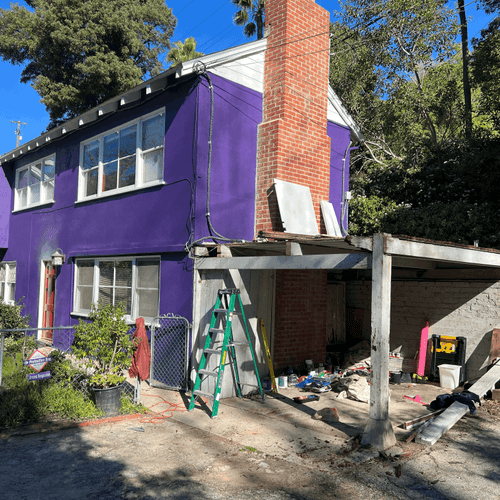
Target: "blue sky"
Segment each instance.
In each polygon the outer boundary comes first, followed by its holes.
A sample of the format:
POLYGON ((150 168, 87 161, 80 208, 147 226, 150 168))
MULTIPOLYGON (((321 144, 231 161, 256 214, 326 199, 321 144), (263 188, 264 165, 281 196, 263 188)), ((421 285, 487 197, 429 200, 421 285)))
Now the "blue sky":
MULTIPOLYGON (((197 50, 208 54, 249 41, 242 34, 242 28, 235 26, 232 22, 232 16, 236 10, 229 0, 213 0, 209 2, 205 0, 167 0, 167 5, 172 8, 178 22, 172 41, 182 40, 193 35, 198 43, 197 50)), ((16 145, 15 125, 11 120, 28 123, 21 127, 22 143, 28 142, 42 133, 49 121, 45 108, 39 101, 39 96, 29 85, 19 83, 22 66, 14 66, 0 60, 0 94, 2 101, 0 112, 0 154, 14 149, 16 145)), ((483 12, 477 11, 474 2, 466 2, 466 10, 470 21, 469 32, 471 39, 487 24, 488 19, 483 12)), ((316 0, 316 2, 331 13, 339 8, 337 0, 316 0)), ((7 0, 0 0, 0 8, 7 9, 11 3, 7 0)))

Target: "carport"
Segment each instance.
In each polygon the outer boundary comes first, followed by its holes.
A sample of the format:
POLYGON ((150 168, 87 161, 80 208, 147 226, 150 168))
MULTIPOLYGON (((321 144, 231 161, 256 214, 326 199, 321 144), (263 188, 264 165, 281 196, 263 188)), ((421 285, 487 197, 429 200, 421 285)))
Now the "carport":
MULTIPOLYGON (((451 273, 466 269, 488 268, 496 279, 500 262, 500 252, 496 250, 387 234, 376 234, 371 237, 351 237, 341 238, 322 235, 313 236, 281 233, 261 232, 255 242, 237 243, 198 247, 195 254, 195 284, 193 326, 194 336, 201 337, 214 290, 225 280, 222 273, 229 272, 234 285, 248 293, 249 302, 255 305, 254 316, 266 316, 265 309, 273 299, 272 280, 269 276, 249 287, 241 275, 255 272, 264 273, 279 269, 302 270, 371 270, 371 361, 372 365, 369 418, 365 429, 364 442, 380 449, 385 449, 395 444, 395 435, 389 416, 389 369, 391 301, 391 288, 393 268, 424 270, 445 268, 451 273)), ((268 320, 272 323, 272 314, 268 314, 268 320)), ((196 346, 193 354, 196 361, 197 351, 196 346)))

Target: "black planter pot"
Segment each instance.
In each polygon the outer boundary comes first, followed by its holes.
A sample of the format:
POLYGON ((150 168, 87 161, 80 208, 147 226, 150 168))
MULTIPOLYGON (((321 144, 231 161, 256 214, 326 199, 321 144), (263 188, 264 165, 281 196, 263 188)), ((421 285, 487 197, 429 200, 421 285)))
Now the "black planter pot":
POLYGON ((117 415, 120 410, 120 401, 122 386, 120 385, 114 387, 102 389, 94 389, 94 393, 96 405, 105 415, 110 416, 117 415))

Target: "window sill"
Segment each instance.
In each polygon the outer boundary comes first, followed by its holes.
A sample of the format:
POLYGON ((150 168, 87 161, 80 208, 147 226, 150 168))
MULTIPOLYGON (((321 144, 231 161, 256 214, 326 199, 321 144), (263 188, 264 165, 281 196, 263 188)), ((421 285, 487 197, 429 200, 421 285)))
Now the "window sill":
POLYGON ((11 213, 15 213, 24 211, 29 210, 35 208, 44 207, 42 206, 50 205, 55 203, 55 199, 50 199, 52 200, 48 200, 30 205, 25 207, 13 209, 11 213))
MULTIPOLYGON (((72 311, 69 316, 72 316, 84 318, 89 318, 89 313, 77 312, 72 311)), ((136 322, 136 320, 129 317, 125 317, 125 321, 127 325, 134 326, 135 326, 136 322)), ((151 318, 144 318, 145 320, 145 324, 147 325, 151 325, 153 321, 151 318)))
POLYGON ((164 181, 154 181, 138 186, 131 186, 101 193, 97 195, 94 195, 79 199, 76 200, 75 204, 85 203, 123 194, 131 192, 138 191, 152 187, 158 186, 162 186, 168 184, 164 181))

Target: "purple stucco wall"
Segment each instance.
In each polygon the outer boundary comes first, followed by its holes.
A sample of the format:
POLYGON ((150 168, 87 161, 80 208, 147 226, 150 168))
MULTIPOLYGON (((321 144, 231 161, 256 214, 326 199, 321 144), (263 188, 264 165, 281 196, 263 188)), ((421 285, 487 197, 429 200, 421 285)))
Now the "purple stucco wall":
MULTIPOLYGON (((16 169, 56 151, 55 204, 21 211, 10 215, 9 245, 3 260, 17 261, 16 299, 24 298, 25 312, 31 315, 33 326, 38 324, 41 260, 46 259, 59 247, 67 255, 67 262, 57 271, 54 325, 68 325, 78 321, 72 316, 74 257, 149 254, 161 255, 160 314, 173 313, 192 319, 192 266, 184 250, 192 229, 191 240, 208 235, 205 213, 208 140, 210 117, 210 96, 206 83, 192 78, 139 105, 117 112, 106 119, 54 142, 37 151, 3 167, 12 186, 16 169), (165 159, 164 186, 152 187, 84 203, 76 203, 80 142, 165 106, 166 111, 165 159)), ((261 95, 213 75, 215 91, 212 172, 212 220, 217 232, 237 238, 252 238, 253 230, 257 124, 261 115, 261 95)), ((5 212, 10 214, 14 204, 10 197, 5 212)))
POLYGON ((10 214, 12 202, 12 189, 4 172, 1 168, 0 171, 0 249, 8 249, 9 237, 10 214))
MULTIPOLYGON (((335 213, 340 225, 341 213, 342 189, 343 163, 343 159, 345 155, 344 191, 349 191, 349 171, 350 151, 346 151, 349 145, 351 137, 351 132, 349 128, 330 122, 328 122, 327 133, 331 140, 330 182, 330 201, 335 209, 335 213)), ((344 226, 347 227, 347 220, 344 226)))

